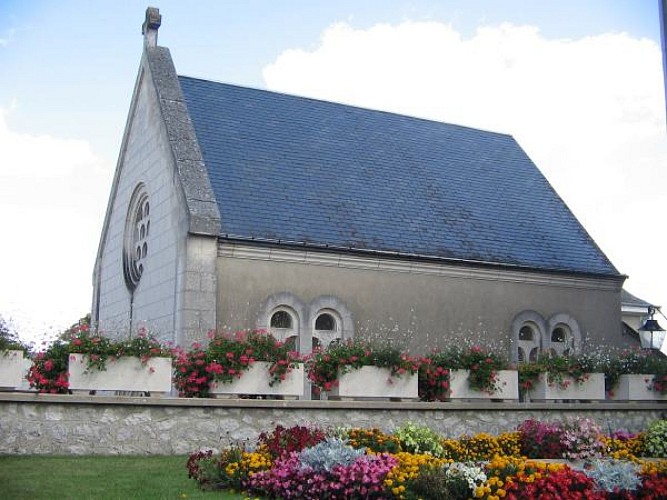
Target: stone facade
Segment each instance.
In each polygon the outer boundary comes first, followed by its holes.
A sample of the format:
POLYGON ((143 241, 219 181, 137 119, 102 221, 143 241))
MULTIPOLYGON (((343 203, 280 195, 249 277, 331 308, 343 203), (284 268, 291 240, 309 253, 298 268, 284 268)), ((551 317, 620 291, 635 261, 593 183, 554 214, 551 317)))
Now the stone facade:
POLYGON ((455 437, 483 432, 494 434, 514 430, 524 419, 555 420, 571 416, 592 418, 605 429, 623 428, 635 432, 645 429, 651 422, 664 417, 665 405, 655 404, 632 405, 629 409, 627 404, 533 404, 491 403, 485 404, 441 403, 340 402, 241 400, 207 400, 119 398, 6 394, 0 394, 0 454, 117 455, 165 455, 186 454, 201 448, 220 448, 232 442, 254 441, 260 432, 272 429, 279 424, 286 426, 312 424, 324 427, 346 426, 375 427, 390 432, 408 421, 427 426, 444 436, 455 437))
POLYGON ((112 336, 123 336, 143 325, 163 340, 184 344, 215 326, 215 264, 216 244, 219 227, 219 216, 203 173, 203 162, 184 105, 171 59, 166 48, 147 48, 142 59, 112 189, 95 266, 92 318, 101 331, 112 336), (142 186, 150 204, 150 230, 146 238, 148 255, 145 268, 135 288, 128 286, 122 272, 123 254, 129 228, 131 197, 138 186, 142 186))
POLYGON ((553 275, 494 269, 466 268, 449 264, 402 261, 376 257, 353 257, 334 253, 261 248, 244 245, 221 244, 218 261, 218 327, 227 329, 267 327, 271 308, 265 306, 267 298, 282 295, 282 302, 273 300, 274 309, 282 304, 290 307, 298 318, 301 338, 308 338, 312 333, 322 297, 332 298, 348 310, 351 326, 340 337, 358 336, 372 338, 387 338, 416 352, 423 352, 435 347, 444 347, 453 341, 469 339, 477 341, 511 339, 516 347, 523 312, 530 311, 531 324, 541 323, 544 349, 550 347, 550 333, 557 324, 569 322, 580 342, 623 346, 628 341, 621 332, 619 293, 620 282, 610 279, 553 275))

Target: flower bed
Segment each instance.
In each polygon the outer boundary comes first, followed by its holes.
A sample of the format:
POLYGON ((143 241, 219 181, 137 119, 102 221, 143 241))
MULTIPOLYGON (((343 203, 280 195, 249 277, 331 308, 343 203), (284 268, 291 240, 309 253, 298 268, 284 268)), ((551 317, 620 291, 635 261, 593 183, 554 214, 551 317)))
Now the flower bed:
MULTIPOLYGON (((327 498, 393 498, 402 499, 423 498, 480 499, 520 498, 661 499, 667 494, 667 460, 646 461, 629 454, 630 460, 620 461, 613 459, 607 444, 616 439, 615 447, 626 446, 642 449, 644 440, 661 440, 667 430, 667 421, 656 422, 644 436, 602 436, 594 422, 570 420, 544 430, 534 421, 525 422, 517 432, 494 437, 484 434, 447 440, 428 429, 407 423, 390 435, 375 429, 323 429, 300 426, 286 428, 279 426, 273 431, 262 434, 255 445, 248 449, 238 445, 229 446, 217 454, 211 451, 194 452, 187 463, 188 473, 204 489, 234 489, 251 497, 312 499, 327 498), (589 461, 586 470, 577 470, 564 462, 547 462, 526 458, 519 443, 546 432, 568 450, 578 450, 578 457, 586 456, 589 461), (589 447, 591 438, 600 446, 589 447)), ((533 443, 531 450, 539 450, 538 443, 533 443)))

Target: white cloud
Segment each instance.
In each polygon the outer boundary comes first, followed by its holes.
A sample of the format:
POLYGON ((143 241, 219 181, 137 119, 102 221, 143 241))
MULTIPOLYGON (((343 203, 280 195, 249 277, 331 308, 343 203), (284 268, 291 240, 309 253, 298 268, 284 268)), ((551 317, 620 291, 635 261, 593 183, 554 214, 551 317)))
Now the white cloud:
POLYGON ((6 30, 5 34, 1 37, 0 38, 0 47, 5 47, 9 45, 14 38, 17 30, 15 28, 11 28, 7 30, 6 30))
POLYGON ((322 35, 319 46, 312 50, 293 49, 284 52, 262 72, 267 86, 271 89, 513 134, 620 271, 631 276, 626 287, 644 299, 667 306, 667 261, 664 257, 667 204, 667 154, 660 47, 648 39, 636 39, 622 33, 610 33, 578 39, 545 39, 535 27, 509 25, 480 27, 472 38, 465 38, 448 25, 435 22, 405 22, 398 25, 379 25, 360 31, 344 23, 332 25, 322 35))
POLYGON ((100 224, 107 199, 110 182, 109 171, 93 153, 90 145, 83 141, 16 133, 9 128, 6 118, 7 112, 0 109, 0 214, 0 232, 3 236, 3 243, 0 249, 0 275, 2 279, 0 290, 0 314, 13 321, 20 335, 32 339, 49 330, 58 331, 74 322, 90 309, 92 289, 91 280, 92 268, 100 233, 100 224))

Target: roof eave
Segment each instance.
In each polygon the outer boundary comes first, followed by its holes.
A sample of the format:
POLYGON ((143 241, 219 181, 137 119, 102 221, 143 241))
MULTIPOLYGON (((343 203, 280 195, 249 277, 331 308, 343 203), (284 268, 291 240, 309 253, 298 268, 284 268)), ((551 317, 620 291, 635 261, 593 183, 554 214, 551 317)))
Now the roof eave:
POLYGON ((457 265, 520 271, 544 273, 558 275, 569 275, 581 277, 601 278, 624 282, 629 276, 618 273, 602 273, 540 267, 516 264, 438 256, 401 252, 358 248, 308 242, 290 241, 275 239, 248 237, 226 234, 221 234, 218 239, 231 242, 297 249, 307 249, 313 251, 346 253, 352 255, 370 255, 400 260, 410 260, 424 262, 437 262, 457 265))

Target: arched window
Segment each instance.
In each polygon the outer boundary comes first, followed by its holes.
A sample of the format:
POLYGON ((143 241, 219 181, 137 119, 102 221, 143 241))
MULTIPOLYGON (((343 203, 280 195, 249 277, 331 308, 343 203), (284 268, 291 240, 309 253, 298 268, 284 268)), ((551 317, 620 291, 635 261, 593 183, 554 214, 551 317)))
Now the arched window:
POLYGON ((511 324, 511 351, 510 353, 512 362, 526 362, 532 360, 536 360, 540 352, 545 341, 544 337, 544 333, 547 329, 545 320, 538 312, 531 310, 524 310, 514 317, 511 324))
POLYGON ((562 324, 558 324, 551 330, 550 345, 550 349, 552 353, 562 356, 573 354, 574 350, 574 340, 571 329, 566 325, 562 324))
POLYGON ((323 347, 327 347, 334 340, 342 338, 340 313, 332 309, 317 311, 313 327, 313 339, 316 339, 323 347))
POLYGON ((269 323, 269 329, 271 334, 277 339, 284 342, 290 341, 293 345, 294 350, 298 350, 299 346, 298 331, 298 319, 295 311, 285 306, 280 306, 271 312, 269 323))
POLYGON ((519 340, 522 341, 528 341, 532 342, 535 338, 535 334, 533 328, 528 325, 523 325, 525 326, 522 326, 519 332, 519 340))
POLYGON ((544 347, 552 353, 561 356, 566 356, 571 355, 577 352, 581 343, 581 333, 579 325, 575 318, 566 313, 559 313, 552 316, 548 322, 548 335, 547 340, 548 344, 544 347))
POLYGON ((315 323, 315 329, 322 331, 336 331, 336 321, 334 317, 328 313, 323 313, 318 316, 315 323))
POLYGON ((279 310, 274 313, 271 317, 270 324, 271 328, 275 328, 288 329, 293 327, 293 323, 291 315, 287 311, 283 310, 279 310))
POLYGON ((537 325, 531 322, 528 322, 523 324, 519 330, 518 337, 518 362, 535 361, 539 353, 540 345, 540 337, 537 325))

